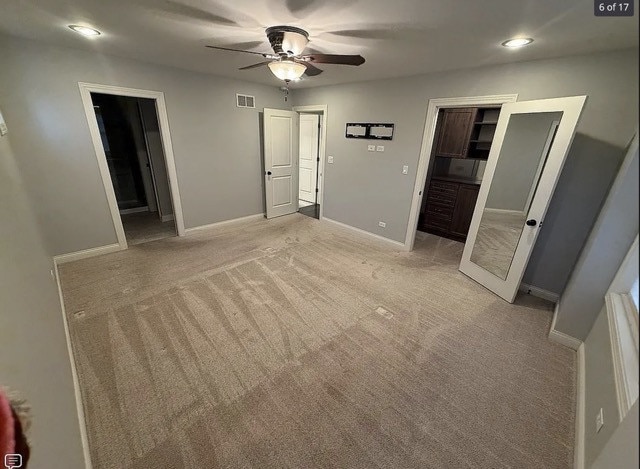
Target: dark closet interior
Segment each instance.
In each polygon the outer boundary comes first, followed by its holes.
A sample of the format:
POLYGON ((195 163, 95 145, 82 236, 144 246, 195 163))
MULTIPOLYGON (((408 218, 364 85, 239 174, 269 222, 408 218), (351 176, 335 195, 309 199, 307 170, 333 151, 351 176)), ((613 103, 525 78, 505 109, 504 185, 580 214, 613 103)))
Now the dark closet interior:
POLYGON ((106 94, 92 93, 92 99, 106 157, 119 209, 123 210, 147 206, 147 200, 137 153, 137 149, 132 130, 122 97, 106 94))
POLYGON ((430 168, 428 172, 425 190, 418 223, 418 230, 465 242, 474 211, 486 163, 495 133, 500 107, 474 107, 472 108, 461 108, 441 109, 438 115, 430 168))

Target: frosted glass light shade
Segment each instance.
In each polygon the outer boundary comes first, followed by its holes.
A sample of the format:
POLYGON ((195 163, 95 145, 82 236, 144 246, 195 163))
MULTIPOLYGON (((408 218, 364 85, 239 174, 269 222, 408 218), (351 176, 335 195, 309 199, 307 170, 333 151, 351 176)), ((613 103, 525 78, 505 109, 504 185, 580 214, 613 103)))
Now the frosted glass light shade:
POLYGON ((306 68, 303 64, 287 60, 278 61, 269 63, 268 65, 273 74, 279 79, 284 80, 295 80, 299 78, 303 75, 306 70, 306 68))

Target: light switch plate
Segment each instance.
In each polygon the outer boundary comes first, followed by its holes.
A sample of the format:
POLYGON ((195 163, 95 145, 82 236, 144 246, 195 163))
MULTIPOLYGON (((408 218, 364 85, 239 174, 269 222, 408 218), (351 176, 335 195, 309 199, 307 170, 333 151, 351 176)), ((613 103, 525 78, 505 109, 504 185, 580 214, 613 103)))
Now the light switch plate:
POLYGON ((376 146, 374 145, 368 145, 367 149, 369 152, 373 152, 376 151, 376 146))
POLYGON ((402 174, 407 175, 408 173, 408 165, 404 165, 402 170, 402 174))
POLYGON ((376 151, 379 152, 383 152, 385 151, 385 147, 381 145, 380 145, 376 147, 376 151))
POLYGON ((332 156, 328 156, 328 162, 329 164, 333 164, 334 162, 334 157, 332 156))

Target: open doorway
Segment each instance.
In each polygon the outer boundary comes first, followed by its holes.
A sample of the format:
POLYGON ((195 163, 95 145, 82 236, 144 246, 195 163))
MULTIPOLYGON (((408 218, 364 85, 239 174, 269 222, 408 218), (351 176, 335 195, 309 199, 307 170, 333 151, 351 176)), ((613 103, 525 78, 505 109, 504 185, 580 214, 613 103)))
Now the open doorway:
POLYGON ((299 213, 314 218, 319 219, 320 211, 319 185, 321 172, 320 171, 320 138, 322 122, 322 115, 318 113, 300 113, 299 122, 299 188, 298 199, 299 213))
POLYGON ((165 99, 162 92, 79 82, 79 89, 103 185, 119 248, 127 249, 129 242, 136 244, 169 236, 184 236, 185 230, 165 99), (127 161, 115 161, 115 159, 125 160, 125 156, 114 155, 122 147, 127 149, 127 161), (113 143, 109 137, 109 133, 122 134, 113 136, 113 143), (109 98, 115 99, 115 105, 109 98), (125 223, 128 229, 125 235, 125 223))
POLYGON ((307 105, 294 107, 290 110, 264 108, 263 128, 265 209, 267 218, 273 218, 297 212, 320 220, 323 218, 324 166, 326 139, 327 105, 307 105))
POLYGON ((98 93, 93 92, 91 98, 98 127, 126 238, 129 245, 135 245, 176 235, 176 230, 164 152, 160 136, 159 126, 155 103, 153 99, 98 93))
POLYGON ((431 99, 429 104, 410 215, 405 242, 406 249, 412 251, 417 234, 429 233, 441 237, 464 242, 470 226, 501 108, 503 104, 516 101, 517 95, 431 99))

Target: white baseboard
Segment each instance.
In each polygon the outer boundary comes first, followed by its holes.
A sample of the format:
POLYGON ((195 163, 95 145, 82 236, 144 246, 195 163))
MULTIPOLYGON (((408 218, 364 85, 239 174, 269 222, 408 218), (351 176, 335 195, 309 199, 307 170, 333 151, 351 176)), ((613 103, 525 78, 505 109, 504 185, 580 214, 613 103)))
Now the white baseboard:
POLYGON ((164 222, 170 221, 174 220, 174 215, 172 214, 167 214, 169 215, 164 215, 161 217, 161 221, 164 222))
POLYGON ((574 469, 584 469, 585 461, 585 395, 586 391, 585 372, 585 345, 581 344, 577 350, 576 376, 577 382, 576 407, 575 426, 574 459, 574 469))
POLYGON ((264 218, 264 213, 256 214, 238 218, 223 221, 205 225, 185 229, 185 233, 188 234, 195 232, 217 228, 227 225, 255 220, 264 218))
POLYGON ((582 341, 576 338, 562 332, 556 330, 555 327, 557 315, 558 313, 559 303, 557 303, 555 308, 552 322, 549 333, 549 340, 560 344, 577 351, 583 343, 582 341))
POLYGON ((146 212, 150 211, 148 206, 143 206, 145 207, 138 207, 126 209, 119 210, 119 214, 123 215, 135 213, 146 212))
POLYGON ((523 283, 520 284, 519 290, 532 295, 552 302, 557 303, 559 299, 559 294, 531 285, 523 283))
POLYGON ((57 265, 78 260, 110 253, 115 252, 122 250, 121 246, 116 243, 112 244, 84 250, 55 256, 53 258, 55 264, 57 265))
POLYGON ((89 447, 87 428, 77 370, 72 348, 71 341, 63 295, 59 276, 58 263, 54 259, 54 270, 62 316, 62 317, 71 369, 76 405, 76 410, 78 418, 81 441, 86 469, 92 469, 92 465, 89 447))
POLYGON ((396 248, 400 248, 406 251, 406 246, 405 244, 370 232, 348 225, 323 216, 320 220, 330 223, 343 229, 363 235, 368 237, 391 245, 396 248))

